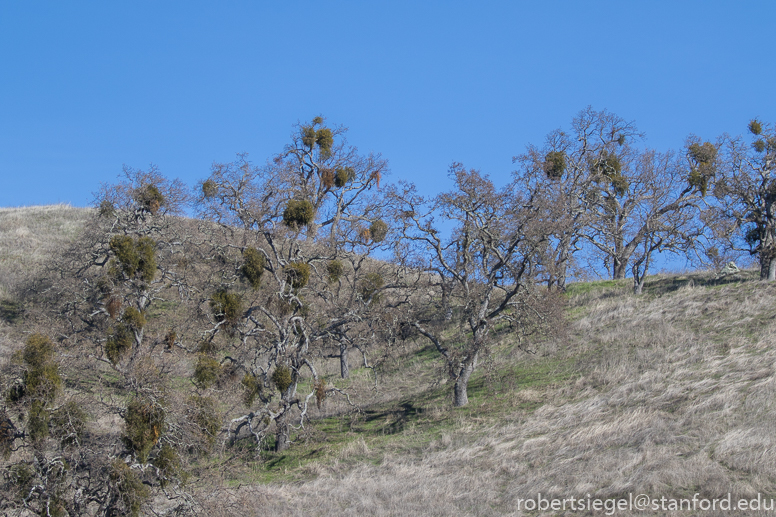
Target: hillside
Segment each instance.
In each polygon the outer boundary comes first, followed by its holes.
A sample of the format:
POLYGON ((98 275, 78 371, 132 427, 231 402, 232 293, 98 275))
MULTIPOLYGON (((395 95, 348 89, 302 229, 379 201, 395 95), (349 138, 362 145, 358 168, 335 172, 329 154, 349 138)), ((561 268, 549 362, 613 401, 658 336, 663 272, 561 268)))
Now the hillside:
MULTIPOLYGON (((716 281, 711 273, 649 277, 641 297, 632 296, 630 280, 571 284, 566 295, 569 332, 560 340, 531 344, 531 353, 521 352, 505 335, 471 381, 469 406, 453 410, 438 356, 422 341, 386 351, 375 378, 369 368, 354 369, 347 386, 352 388, 358 411, 337 400, 314 412, 312 422, 286 453, 264 453, 219 446, 211 459, 192 461, 188 489, 197 512, 211 516, 243 514, 294 515, 536 515, 522 510, 525 500, 541 494, 546 498, 626 498, 644 493, 654 498, 707 498, 776 497, 776 452, 772 428, 776 415, 776 285, 759 282, 752 271, 716 281)), ((77 233, 87 211, 60 206, 0 210, 0 332, 4 361, 24 344, 25 309, 13 292, 37 273, 46 256, 77 233)), ((78 390, 77 371, 67 371, 69 391, 78 390)), ((89 423, 92 433, 105 432, 105 419, 89 423)), ((723 515, 727 512, 685 511, 682 515, 723 515)), ((324 373, 334 377, 337 365, 332 363, 324 373)), ((182 361, 182 356, 167 354, 167 362, 182 361)), ((569 515, 603 514, 589 511, 565 512, 569 515)), ((636 511, 620 511, 616 515, 645 515, 636 511)))

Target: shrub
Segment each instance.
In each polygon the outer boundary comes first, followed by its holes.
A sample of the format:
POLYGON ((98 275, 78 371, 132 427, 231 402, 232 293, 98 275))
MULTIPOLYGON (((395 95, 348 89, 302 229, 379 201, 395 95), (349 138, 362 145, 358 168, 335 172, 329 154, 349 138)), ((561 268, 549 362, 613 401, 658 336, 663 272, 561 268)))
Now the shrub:
POLYGON ((115 320, 117 317, 122 306, 122 303, 120 298, 114 296, 110 298, 107 302, 105 306, 108 313, 111 318, 115 320))
POLYGON ((137 517, 143 505, 150 495, 149 490, 137 474, 125 463, 121 460, 117 458, 111 464, 109 479, 112 486, 118 496, 114 504, 120 507, 113 509, 118 511, 110 512, 109 515, 128 515, 132 517, 137 517))
POLYGON ((203 196, 207 199, 215 197, 218 193, 218 187, 215 181, 211 180, 205 180, 202 185, 202 190, 203 196))
POLYGON ((122 323, 116 325, 115 329, 112 329, 106 342, 105 349, 107 357, 115 366, 121 359, 132 347, 133 341, 133 337, 129 328, 122 323))
POLYGON ((130 401, 124 417, 125 423, 125 432, 123 438, 125 444, 135 455, 140 463, 145 463, 151 450, 158 441, 164 429, 165 413, 160 405, 149 400, 135 397, 130 401))
POLYGON ((621 174, 616 175, 612 175, 610 178, 612 187, 614 191, 617 196, 622 196, 626 194, 629 187, 629 183, 626 177, 621 174))
POLYGON ((549 178, 554 179, 560 179, 565 171, 566 166, 565 155, 562 151, 551 151, 545 156, 545 160, 543 165, 544 171, 549 178))
POLYGON ((344 267, 341 261, 337 260, 331 260, 327 265, 326 272, 327 270, 328 279, 330 283, 334 283, 338 281, 341 277, 344 271, 344 267))
POLYGON ((318 146, 323 157, 326 158, 330 156, 333 143, 333 135, 330 129, 326 128, 322 128, 317 131, 315 137, 315 141, 318 146))
POLYGON ((109 218, 114 216, 115 212, 115 208, 112 202, 106 199, 105 199, 100 202, 98 209, 98 216, 104 218, 109 218))
POLYGON ((287 366, 282 365, 278 365, 273 373, 271 378, 273 382, 282 395, 291 385, 293 381, 291 371, 287 366))
POLYGON ((198 353, 211 355, 218 351, 218 347, 213 341, 205 340, 199 343, 196 350, 198 353))
POLYGON ((762 139, 758 139, 753 143, 753 147, 756 152, 761 153, 765 150, 766 146, 766 142, 762 139))
POLYGON ((205 354, 199 354, 194 373, 194 382, 197 387, 201 389, 206 389, 214 384, 218 379, 222 372, 222 366, 218 361, 205 354))
POLYGON ((697 167, 693 167, 690 172, 688 178, 688 185, 696 188, 700 191, 702 195, 706 195, 708 187, 708 180, 707 176, 701 173, 697 167))
POLYGON ((156 243, 150 237, 142 237, 133 240, 132 237, 125 235, 119 235, 111 238, 109 246, 116 256, 124 273, 131 278, 137 273, 141 279, 147 282, 152 281, 155 276, 156 271, 155 250, 156 243))
POLYGON ((379 219, 372 222, 369 228, 370 236, 373 242, 377 243, 382 242, 385 238, 387 234, 388 230, 388 225, 382 220, 379 219))
POLYGON ((384 278, 377 272, 372 273, 367 273, 361 281, 359 285, 359 293, 365 301, 369 301, 370 299, 374 302, 379 301, 379 295, 374 295, 378 290, 384 286, 384 278))
POLYGON ((45 402, 38 400, 32 402, 27 419, 27 429, 31 440, 36 444, 46 438, 49 434, 49 419, 50 413, 45 407, 45 402))
POLYGON ((193 407, 192 420, 198 426, 201 436, 208 445, 212 445, 221 427, 221 417, 218 411, 216 402, 213 398, 207 397, 194 396, 190 398, 190 403, 193 407))
POLYGON ((37 400, 41 400, 50 402, 53 401, 61 387, 62 381, 58 371, 58 364, 52 361, 44 364, 38 367, 31 368, 26 371, 24 375, 24 393, 37 400))
POLYGON ((309 264, 301 262, 294 262, 285 267, 286 280, 291 284, 294 289, 298 289, 304 287, 309 281, 311 270, 309 264))
POLYGON ((293 229, 297 229, 310 224, 314 219, 314 209, 309 200, 292 200, 289 201, 287 206, 283 213, 283 221, 285 225, 293 229))
POLYGON ((254 289, 259 289, 261 278, 264 272, 266 261, 265 256, 255 248, 249 247, 244 250, 243 255, 244 262, 241 268, 242 273, 254 289))
POLYGON ((339 188, 343 187, 355 179, 356 174, 354 169, 350 167, 344 167, 342 168, 337 168, 335 173, 334 182, 335 186, 339 188))
POLYGON ((242 300, 240 295, 236 293, 231 293, 225 290, 221 290, 216 292, 210 302, 212 313, 216 320, 220 322, 226 322, 230 328, 236 327, 243 312, 242 300))
POLYGON ((164 197, 156 186, 152 184, 147 184, 137 189, 135 193, 135 199, 140 206, 155 215, 161 207, 165 205, 166 201, 164 197))
POLYGON ((760 135, 762 132, 762 126, 761 124, 758 120, 754 119, 749 123, 748 127, 749 131, 754 135, 760 135))
POLYGON ((50 340, 47 336, 40 334, 33 334, 27 339, 22 357, 25 364, 31 368, 38 368, 43 366, 48 363, 52 362, 54 358, 54 347, 50 340))
POLYGON ((312 127, 306 126, 302 128, 302 141, 305 146, 311 149, 315 145, 316 137, 316 130, 312 127))
POLYGON ((321 180, 323 185, 328 189, 332 188, 335 183, 335 172, 331 169, 326 168, 321 171, 321 180))
POLYGON ((159 481, 162 488, 166 486, 171 479, 179 478, 183 481, 187 475, 183 470, 180 456, 176 450, 170 445, 166 443, 162 445, 158 454, 151 462, 159 471, 159 481))
POLYGON ((260 397, 263 389, 263 387, 258 377, 248 372, 242 379, 241 384, 243 387, 243 400, 246 406, 252 405, 256 398, 260 397))
POLYGON ((688 148, 688 153, 693 160, 700 165, 706 164, 711 165, 716 159, 717 153, 717 149, 712 143, 708 142, 702 144, 696 143, 691 144, 688 148))
POLYGON ((143 313, 137 309, 133 307, 127 307, 122 316, 122 321, 125 325, 134 330, 141 330, 146 324, 146 320, 143 313))
POLYGON ((9 393, 9 398, 18 400, 25 396, 30 396, 34 399, 46 402, 52 402, 61 387, 62 381, 58 371, 58 366, 54 359, 54 348, 48 337, 40 334, 34 334, 28 338, 22 356, 27 368, 23 376, 24 388, 13 394, 9 393))

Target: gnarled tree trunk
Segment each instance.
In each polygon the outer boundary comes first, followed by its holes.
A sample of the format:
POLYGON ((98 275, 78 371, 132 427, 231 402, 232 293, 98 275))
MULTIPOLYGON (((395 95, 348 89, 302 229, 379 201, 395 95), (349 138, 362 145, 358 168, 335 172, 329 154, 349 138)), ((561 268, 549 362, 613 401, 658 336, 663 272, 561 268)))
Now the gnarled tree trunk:
POLYGON ((468 383, 477 363, 478 352, 475 352, 472 356, 465 359, 462 364, 455 382, 454 389, 454 407, 461 407, 468 404, 468 383))

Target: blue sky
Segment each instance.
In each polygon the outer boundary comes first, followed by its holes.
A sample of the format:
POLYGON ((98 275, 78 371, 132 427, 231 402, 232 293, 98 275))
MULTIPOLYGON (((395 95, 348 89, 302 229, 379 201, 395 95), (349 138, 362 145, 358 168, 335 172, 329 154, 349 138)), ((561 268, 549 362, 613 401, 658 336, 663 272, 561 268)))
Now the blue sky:
POLYGON ((775 123, 773 36, 776 1, 657 1, 629 2, 581 1, 380 2, 360 1, 96 2, 0 1, 0 207, 64 202, 86 207, 101 182, 113 182, 124 164, 143 169, 155 163, 164 174, 192 184, 206 176, 212 163, 229 161, 243 151, 256 163, 263 163, 287 143, 294 124, 322 114, 331 123, 349 126, 348 140, 362 151, 381 152, 391 165, 392 179, 412 179, 428 195, 448 187, 446 172, 451 162, 460 161, 505 183, 512 168, 512 157, 556 127, 566 126, 585 105, 606 109, 634 122, 648 136, 645 144, 663 150, 680 147, 690 132, 711 139, 723 132, 742 133, 752 117, 775 123))

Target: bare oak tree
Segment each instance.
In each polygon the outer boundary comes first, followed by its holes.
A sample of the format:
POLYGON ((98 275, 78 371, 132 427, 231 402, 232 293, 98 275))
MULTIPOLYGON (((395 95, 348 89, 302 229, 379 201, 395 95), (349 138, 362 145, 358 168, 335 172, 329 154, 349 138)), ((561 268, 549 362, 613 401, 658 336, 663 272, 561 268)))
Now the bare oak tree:
POLYGON ((249 411, 233 419, 229 431, 233 439, 249 435, 259 442, 274 434, 276 451, 288 448, 293 430, 303 426, 312 400, 320 404, 327 395, 340 391, 324 382, 315 363, 327 354, 326 348, 335 343, 340 359, 342 376, 349 375, 348 351, 352 346, 363 349, 366 342, 363 334, 369 310, 387 284, 379 266, 364 257, 370 252, 388 245, 386 238, 390 230, 382 215, 384 203, 376 193, 388 164, 377 155, 361 155, 343 139, 344 128, 329 128, 319 116, 310 123, 296 127, 289 145, 267 165, 258 168, 240 156, 235 163, 214 165, 211 175, 200 184, 199 212, 208 223, 203 223, 202 231, 210 234, 211 259, 229 265, 210 280, 210 297, 202 311, 210 314, 210 325, 203 333, 204 342, 227 349, 231 359, 244 373, 243 383, 249 411), (298 392, 303 380, 306 386, 304 395, 298 392))
MULTIPOLYGON (((548 240, 543 263, 548 286, 564 289, 574 255, 583 249, 586 228, 592 217, 592 211, 603 179, 622 181, 611 157, 625 146, 641 136, 634 124, 606 111, 596 111, 588 106, 573 119, 570 131, 558 129, 550 133, 542 147, 529 145, 526 152, 513 158, 521 167, 513 173, 518 187, 552 201, 546 205, 551 207, 555 225, 548 240)), ((622 274, 626 270, 621 267, 613 274, 622 274)))
POLYGON ((716 175, 709 178, 709 183, 713 182, 714 201, 707 220, 713 227, 717 235, 726 240, 728 246, 738 251, 745 251, 758 257, 761 279, 772 281, 776 279, 776 129, 755 119, 749 125, 750 139, 722 137, 720 145, 704 144, 707 154, 715 154, 708 159, 715 160, 718 147, 722 152, 719 165, 715 170, 716 175))
MULTIPOLYGON (((416 332, 428 339, 444 359, 454 387, 454 406, 465 406, 468 402, 468 383, 482 356, 488 353, 491 334, 501 325, 520 329, 536 329, 548 323, 549 316, 538 302, 535 286, 538 253, 546 244, 553 222, 546 214, 546 207, 537 206, 537 200, 510 186, 498 190, 489 179, 456 163, 449 173, 455 183, 455 189, 430 199, 418 196, 412 186, 404 185, 394 193, 398 218, 404 222, 402 231, 406 244, 401 256, 402 265, 418 275, 415 284, 414 309, 405 316, 406 335, 416 332), (438 221, 454 225, 450 236, 445 237, 438 221), (450 322, 457 323, 455 336, 449 334, 450 322)), ((552 295, 544 290, 540 296, 552 295)))

